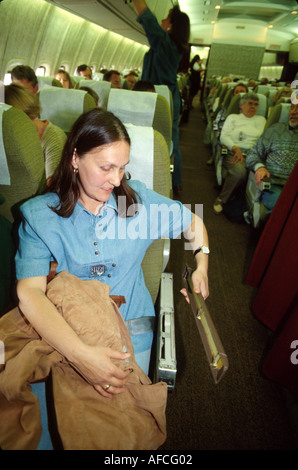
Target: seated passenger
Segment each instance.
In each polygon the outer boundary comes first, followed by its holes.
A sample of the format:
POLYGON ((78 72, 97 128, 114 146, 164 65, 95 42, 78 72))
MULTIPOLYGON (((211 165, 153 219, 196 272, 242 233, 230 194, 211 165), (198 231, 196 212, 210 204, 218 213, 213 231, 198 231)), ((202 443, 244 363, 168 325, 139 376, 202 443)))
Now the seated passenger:
POLYGON ((77 66, 77 75, 84 77, 89 80, 92 80, 92 73, 91 69, 88 65, 84 64, 77 66))
POLYGON ((138 80, 134 86, 133 89, 133 91, 141 91, 154 92, 155 94, 155 88, 153 82, 150 80, 138 80))
POLYGON ((293 93, 293 89, 286 86, 277 91, 273 96, 272 99, 272 103, 275 105, 281 97, 282 98, 290 98, 292 93, 293 93))
POLYGON ((138 78, 138 74, 136 72, 132 71, 130 72, 124 76, 125 80, 129 83, 130 89, 133 89, 134 87, 137 82, 138 78))
POLYGON ((5 87, 5 103, 21 110, 26 113, 31 120, 38 134, 43 150, 45 161, 45 172, 48 185, 51 178, 60 161, 64 145, 66 141, 66 135, 62 129, 52 123, 48 120, 39 120, 40 110, 39 103, 37 97, 32 95, 24 86, 14 83, 5 87))
POLYGON ((223 167, 226 171, 224 182, 220 194, 216 199, 213 207, 216 214, 220 214, 223 210, 223 205, 226 204, 231 196, 237 188, 246 182, 247 177, 247 173, 244 154, 251 148, 253 144, 263 131, 266 121, 263 116, 256 115, 258 109, 259 101, 257 94, 250 92, 242 96, 240 100, 240 114, 231 114, 227 117, 223 126, 220 138, 220 142, 228 148, 228 153, 223 158, 223 167))
POLYGON ((64 89, 73 89, 74 87, 74 85, 70 76, 68 72, 62 69, 59 69, 55 74, 55 78, 60 81, 64 89))
POLYGON ((23 65, 19 65, 15 67, 14 67, 12 71, 11 72, 11 76, 12 82, 21 84, 22 85, 28 89, 31 94, 35 95, 38 91, 39 87, 38 84, 38 80, 34 71, 31 67, 23 65))
MULTIPOLYGON (((130 156, 130 138, 124 125, 111 113, 95 108, 79 117, 73 126, 64 148, 63 155, 46 194, 31 199, 22 206, 23 221, 19 230, 19 247, 16 257, 17 292, 22 313, 45 342, 61 354, 84 379, 93 388, 103 397, 110 398, 126 391, 125 385, 129 380, 129 354, 120 350, 87 343, 63 317, 46 295, 50 261, 54 258, 58 264, 57 272, 66 271, 80 279, 98 281, 110 286, 110 295, 125 295, 126 302, 119 308, 124 320, 144 319, 155 316, 152 300, 144 282, 141 263, 146 250, 154 240, 164 236, 176 237, 183 231, 193 250, 208 244, 208 235, 202 220, 178 201, 174 201, 146 188, 140 181, 128 181, 124 171, 130 156), (163 218, 157 216, 160 204, 167 207, 175 212, 169 224, 169 217, 163 218), (146 232, 151 238, 135 237, 135 227, 145 223, 146 232), (133 214, 131 208, 138 202, 138 211, 133 214), (98 276, 99 268, 104 268, 103 275, 98 276), (129 238, 130 231, 133 235, 133 243, 129 238)), ((153 333, 147 326, 148 322, 142 327, 139 320, 137 329, 130 333, 136 361, 147 374, 153 333)), ((192 276, 195 292, 201 292, 205 299, 208 295, 208 256, 200 250, 195 256, 197 267, 192 276)))
POLYGON ((247 168, 255 172, 256 183, 259 185, 265 177, 271 177, 271 183, 270 190, 263 191, 261 201, 265 207, 266 215, 271 212, 281 192, 283 187, 291 172, 298 158, 298 104, 292 104, 289 113, 289 119, 288 123, 277 123, 267 128, 254 144, 251 149, 247 152, 246 163, 247 168))
MULTIPOLYGON (((217 114, 215 119, 213 123, 213 130, 217 131, 221 131, 223 125, 226 118, 227 111, 227 107, 221 109, 220 110, 217 114)), ((247 93, 248 89, 246 85, 241 83, 237 83, 237 84, 234 88, 231 96, 235 96, 241 93, 247 93)))
POLYGON ((253 90, 254 90, 255 87, 256 89, 257 84, 256 80, 252 79, 249 79, 247 83, 247 87, 253 90))
POLYGON ((116 88, 121 89, 121 77, 120 73, 116 70, 110 70, 104 74, 103 80, 111 82, 113 88, 116 88))

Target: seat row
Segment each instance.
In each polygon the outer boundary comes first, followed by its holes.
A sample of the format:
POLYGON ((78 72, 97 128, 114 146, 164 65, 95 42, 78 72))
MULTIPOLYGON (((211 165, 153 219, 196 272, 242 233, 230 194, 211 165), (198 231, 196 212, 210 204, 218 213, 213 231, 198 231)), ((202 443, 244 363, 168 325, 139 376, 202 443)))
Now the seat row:
MULTIPOLYGON (((238 114, 241 112, 240 105, 240 100, 244 93, 240 93, 235 96, 233 94, 234 87, 240 85, 236 83, 220 84, 215 92, 215 96, 209 102, 205 99, 205 106, 207 121, 207 129, 209 133, 206 139, 206 143, 211 143, 213 155, 209 163, 214 163, 217 186, 221 187, 226 175, 222 164, 224 158, 227 153, 227 148, 221 144, 220 139, 221 130, 227 117, 233 114, 238 114), (223 117, 221 121, 216 118, 220 117, 221 112, 223 117), (215 101, 218 97, 218 102, 215 101)), ((290 98, 282 98, 273 107, 269 107, 268 90, 260 89, 256 92, 259 102, 258 110, 256 114, 266 118, 266 123, 263 132, 275 123, 279 123, 288 122, 291 103, 290 98)), ((254 172, 249 172, 246 188, 245 195, 247 209, 246 214, 247 221, 256 228, 260 225, 261 216, 260 203, 263 189, 268 189, 270 183, 258 186, 255 181, 254 172)))

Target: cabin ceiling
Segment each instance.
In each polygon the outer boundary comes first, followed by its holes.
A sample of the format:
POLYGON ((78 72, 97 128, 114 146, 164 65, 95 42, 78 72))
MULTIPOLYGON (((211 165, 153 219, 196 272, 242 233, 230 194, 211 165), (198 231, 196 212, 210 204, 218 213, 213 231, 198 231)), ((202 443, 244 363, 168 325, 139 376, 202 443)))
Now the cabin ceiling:
MULTIPOLYGON (((212 29, 216 23, 227 28, 232 24, 240 29, 248 25, 257 25, 271 28, 271 34, 277 33, 287 34, 293 41, 298 35, 298 9, 297 0, 253 0, 245 1, 223 0, 178 0, 147 0, 148 6, 155 14, 159 22, 166 17, 169 10, 175 4, 179 3, 181 10, 186 12, 189 16, 191 21, 191 42, 195 43, 210 44, 212 37, 212 29), (215 6, 221 6, 217 10, 215 6)), ((109 30, 142 44, 148 44, 142 28, 136 20, 136 16, 131 2, 123 0, 46 0, 46 1, 109 30)))

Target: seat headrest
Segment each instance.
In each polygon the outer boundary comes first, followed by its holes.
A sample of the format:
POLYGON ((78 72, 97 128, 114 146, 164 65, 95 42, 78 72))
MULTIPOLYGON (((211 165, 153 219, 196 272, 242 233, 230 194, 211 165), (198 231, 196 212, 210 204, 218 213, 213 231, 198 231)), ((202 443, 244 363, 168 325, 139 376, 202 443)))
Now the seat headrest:
POLYGON ((108 102, 108 110, 115 114, 123 123, 131 123, 135 125, 146 126, 152 127, 155 110, 157 97, 157 93, 139 92, 135 92, 131 90, 117 89, 111 89, 108 102))
POLYGON ((40 90, 46 86, 54 86, 59 88, 63 88, 61 82, 54 77, 48 77, 37 76, 39 90, 40 90))
POLYGON ((39 99, 41 110, 40 118, 49 120, 54 124, 61 128, 65 132, 69 132, 73 124, 76 120, 84 111, 84 102, 87 92, 85 91, 74 89, 68 89, 53 87, 46 87, 39 91, 39 99))
POLYGON ((107 109, 107 107, 109 95, 111 88, 112 83, 107 81, 85 80, 81 80, 79 83, 79 88, 83 87, 87 87, 92 89, 96 92, 99 97, 98 106, 101 108, 107 109))
POLYGON ((10 179, 10 175, 7 160, 3 139, 3 129, 2 125, 3 113, 7 110, 11 108, 11 106, 4 103, 0 103, 0 184, 9 186, 11 184, 10 179))
POLYGON ((95 81, 102 81, 103 79, 104 74, 99 72, 92 72, 92 79, 95 81))
POLYGON ((130 161, 126 168, 126 170, 130 173, 133 180, 139 180, 146 184, 148 189, 153 189, 154 156, 154 132, 152 127, 142 126, 136 126, 129 123, 124 123, 131 140, 130 161))
POLYGON ((171 101, 170 92, 171 94, 169 87, 166 85, 154 85, 154 86, 156 93, 157 93, 165 97, 169 105, 169 106, 171 110, 171 101))

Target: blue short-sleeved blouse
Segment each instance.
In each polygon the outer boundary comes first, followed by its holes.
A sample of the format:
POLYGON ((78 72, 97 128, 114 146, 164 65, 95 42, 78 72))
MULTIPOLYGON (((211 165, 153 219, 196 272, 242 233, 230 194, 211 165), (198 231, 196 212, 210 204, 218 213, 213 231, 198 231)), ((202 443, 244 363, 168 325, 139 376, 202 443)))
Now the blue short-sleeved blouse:
POLYGON ((48 276, 50 261, 56 260, 58 264, 57 272, 65 270, 82 279, 97 279, 111 286, 111 294, 125 296, 127 302, 121 306, 120 310, 124 320, 155 315, 151 297, 145 285, 141 265, 143 258, 148 247, 154 240, 162 237, 177 238, 191 223, 192 213, 178 201, 174 201, 147 189, 143 183, 131 180, 129 183, 142 199, 137 212, 133 217, 124 218, 119 216, 116 201, 113 193, 96 217, 78 202, 72 215, 68 218, 60 217, 48 207, 58 205, 59 200, 56 194, 50 193, 28 200, 21 208, 23 221, 19 229, 19 247, 15 258, 17 279, 39 276, 48 276))

